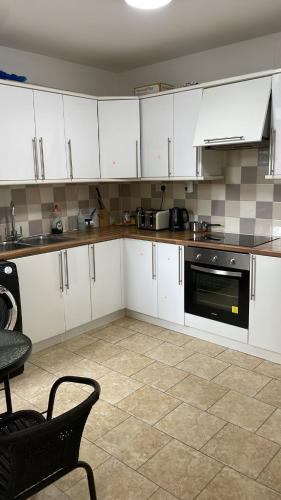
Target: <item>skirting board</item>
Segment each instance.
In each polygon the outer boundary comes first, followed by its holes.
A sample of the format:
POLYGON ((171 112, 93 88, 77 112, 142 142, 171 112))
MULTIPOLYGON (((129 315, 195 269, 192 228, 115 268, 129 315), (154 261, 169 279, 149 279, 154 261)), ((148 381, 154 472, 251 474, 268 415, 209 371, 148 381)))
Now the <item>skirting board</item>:
POLYGON ((105 326, 113 321, 125 316, 125 310, 123 309, 115 312, 93 321, 68 331, 61 334, 39 342, 33 344, 32 348, 32 352, 35 353, 47 348, 63 342, 70 339, 82 334, 86 334, 94 330, 105 326))
POLYGON ((169 322, 129 310, 126 310, 126 316, 156 325, 168 329, 197 338, 221 345, 225 347, 258 357, 281 364, 281 354, 269 351, 247 344, 218 335, 201 330, 169 322))

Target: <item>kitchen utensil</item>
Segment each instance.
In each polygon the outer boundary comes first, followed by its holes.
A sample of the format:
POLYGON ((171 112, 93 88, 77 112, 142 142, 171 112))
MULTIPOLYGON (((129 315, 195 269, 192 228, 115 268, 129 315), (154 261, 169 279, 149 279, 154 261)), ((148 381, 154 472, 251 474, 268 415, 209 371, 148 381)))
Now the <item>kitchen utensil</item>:
POLYGON ((169 229, 173 231, 183 231, 186 223, 189 221, 189 215, 186 209, 182 208, 175 207, 169 210, 169 229))

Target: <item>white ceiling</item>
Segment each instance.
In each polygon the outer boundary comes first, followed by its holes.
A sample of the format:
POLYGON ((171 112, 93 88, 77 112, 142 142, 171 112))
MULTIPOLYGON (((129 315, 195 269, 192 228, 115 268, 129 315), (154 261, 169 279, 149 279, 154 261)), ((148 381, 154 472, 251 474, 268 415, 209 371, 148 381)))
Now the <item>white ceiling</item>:
POLYGON ((271 33, 281 31, 281 0, 174 0, 169 6, 153 11, 143 11, 131 8, 122 0, 0 0, 0 45, 43 54, 118 72, 144 65, 271 33))

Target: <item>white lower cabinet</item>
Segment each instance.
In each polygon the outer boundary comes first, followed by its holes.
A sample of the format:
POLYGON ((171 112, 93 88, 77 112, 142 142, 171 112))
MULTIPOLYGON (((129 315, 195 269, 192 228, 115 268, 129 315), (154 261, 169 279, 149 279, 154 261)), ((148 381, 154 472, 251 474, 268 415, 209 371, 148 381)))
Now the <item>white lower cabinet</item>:
POLYGON ((88 251, 88 245, 62 250, 64 286, 65 327, 67 331, 87 323, 91 321, 91 307, 90 284, 89 256, 88 251))
POLYGON ((123 298, 123 281, 122 258, 123 240, 118 239, 109 241, 97 243, 89 246, 91 285, 92 319, 94 320, 124 308, 123 298))
POLYGON ((157 317, 157 244, 149 241, 129 239, 125 239, 124 246, 125 291, 125 301, 127 309, 152 316, 157 317))
POLYGON ((159 243, 157 244, 158 290, 158 318, 178 324, 184 325, 184 247, 171 244, 159 243))
POLYGON ((18 271, 20 290, 24 333, 30 337, 33 343, 47 339, 62 333, 65 331, 65 319, 64 298, 62 290, 61 259, 61 252, 53 252, 44 254, 25 257, 14 260, 18 271))
POLYGON ((251 292, 249 326, 249 344, 255 346, 274 352, 281 353, 281 317, 280 308, 281 286, 281 258, 276 257, 260 256, 252 256, 251 292))

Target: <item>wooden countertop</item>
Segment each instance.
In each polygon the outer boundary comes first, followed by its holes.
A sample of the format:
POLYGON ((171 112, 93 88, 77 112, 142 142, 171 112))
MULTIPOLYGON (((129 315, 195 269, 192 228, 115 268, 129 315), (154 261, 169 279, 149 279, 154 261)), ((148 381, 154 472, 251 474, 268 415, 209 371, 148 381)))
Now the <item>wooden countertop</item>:
POLYGON ((135 227, 119 227, 112 226, 108 227, 91 229, 84 231, 74 231, 64 233, 64 236, 70 237, 68 241, 60 241, 52 244, 21 248, 14 250, 0 252, 0 260, 10 260, 16 258, 44 253, 90 244, 117 239, 125 237, 128 238, 167 243, 223 250, 228 251, 244 253, 252 253, 258 255, 266 255, 274 257, 281 257, 281 239, 276 240, 254 248, 241 246, 218 244, 210 242, 204 242, 192 241, 193 233, 188 231, 178 232, 171 232, 167 230, 159 231, 154 231, 140 230, 135 227))

